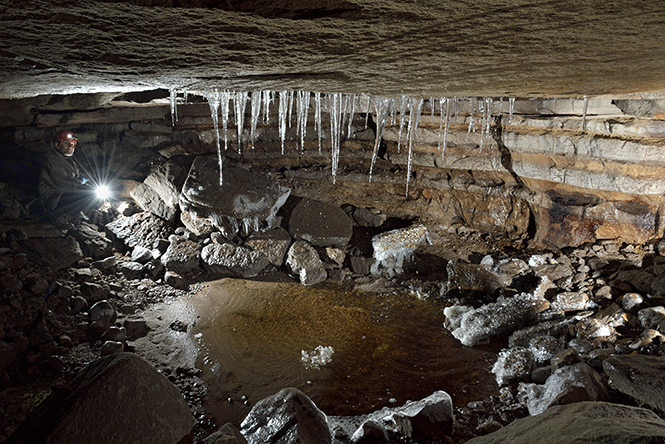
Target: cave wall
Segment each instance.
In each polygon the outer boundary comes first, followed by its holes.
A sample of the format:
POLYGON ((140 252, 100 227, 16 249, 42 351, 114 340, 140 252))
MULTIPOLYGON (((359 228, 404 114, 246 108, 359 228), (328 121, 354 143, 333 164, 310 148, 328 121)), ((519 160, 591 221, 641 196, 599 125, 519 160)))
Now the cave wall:
MULTIPOLYGON (((342 205, 346 203, 377 209, 395 217, 416 218, 435 225, 460 226, 519 239, 531 239, 538 244, 553 247, 572 246, 609 239, 641 244, 663 236, 662 215, 665 186, 665 120, 661 120, 662 102, 653 100, 613 101, 609 98, 594 98, 585 103, 583 99, 535 100, 516 100, 512 116, 508 101, 495 101, 489 132, 483 129, 483 113, 477 108, 470 114, 471 101, 460 100, 451 119, 444 153, 438 148, 443 138, 440 105, 437 100, 433 111, 426 100, 414 145, 413 168, 408 197, 406 193, 408 151, 404 133, 398 149, 399 116, 389 118, 371 184, 368 179, 374 141, 375 116, 365 117, 366 103, 360 100, 351 125, 351 137, 347 137, 347 122, 344 127, 339 167, 333 183, 328 113, 323 112, 322 152, 319 148, 313 112, 311 108, 304 148, 296 134, 295 113, 286 132, 284 155, 281 151, 276 101, 272 106, 268 124, 261 119, 253 149, 249 140, 249 114, 245 118, 242 150, 238 154, 236 125, 229 121, 225 162, 265 173, 293 189, 293 194, 342 205)), ((216 154, 215 136, 208 104, 199 96, 179 97, 178 118, 173 126, 167 90, 135 95, 110 94, 44 97, 1 102, 2 180, 20 188, 22 197, 28 201, 35 191, 29 186, 39 168, 39 159, 48 149, 53 133, 62 127, 74 130, 79 138, 78 159, 100 174, 111 174, 124 186, 124 195, 146 177, 151 168, 171 158, 187 166, 196 154, 216 154)))

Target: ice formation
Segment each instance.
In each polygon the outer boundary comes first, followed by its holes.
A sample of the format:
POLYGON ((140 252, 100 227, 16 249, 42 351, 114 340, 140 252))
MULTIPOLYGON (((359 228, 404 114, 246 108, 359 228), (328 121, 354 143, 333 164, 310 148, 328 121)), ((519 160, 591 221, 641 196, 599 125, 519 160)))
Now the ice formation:
POLYGON ((521 379, 528 379, 531 375, 532 370, 535 366, 534 356, 530 350, 524 347, 513 347, 515 348, 505 349, 500 352, 496 361, 491 371, 496 377, 497 385, 502 386, 508 384, 509 382, 521 379))
POLYGON ((332 360, 332 356, 334 353, 333 346, 324 346, 320 345, 310 352, 303 350, 301 352, 301 361, 306 369, 315 369, 319 370, 323 366, 329 364, 332 360))
MULTIPOLYGON (((373 169, 387 122, 397 131, 397 153, 401 152, 402 143, 406 142, 408 146, 406 192, 408 196, 414 161, 415 144, 422 110, 425 99, 404 96, 392 98, 364 95, 285 90, 277 92, 269 91, 215 91, 197 92, 208 100, 216 138, 220 168, 220 185, 222 181, 222 155, 219 124, 220 114, 223 131, 224 150, 228 150, 228 125, 230 112, 233 112, 237 135, 237 150, 241 155, 245 122, 250 120, 249 139, 253 150, 257 135, 257 129, 263 112, 263 124, 269 124, 272 105, 277 102, 278 129, 282 154, 285 154, 287 134, 287 129, 293 127, 293 117, 296 117, 295 132, 301 150, 305 150, 305 143, 311 107, 314 115, 313 126, 317 136, 319 153, 322 153, 322 141, 325 137, 330 141, 332 174, 332 182, 336 182, 340 159, 343 137, 351 138, 354 116, 358 108, 364 111, 366 122, 373 111, 376 124, 375 138, 369 181, 373 180, 373 169), (250 116, 246 116, 248 101, 250 116), (328 113, 328 119, 324 119, 323 113, 328 113)), ((483 148, 491 133, 492 119, 495 109, 495 97, 476 98, 431 97, 427 100, 433 117, 438 109, 440 115, 438 145, 443 160, 447 145, 451 123, 459 124, 458 116, 461 112, 468 117, 467 139, 480 128, 480 147, 483 148)), ((173 87, 169 92, 171 108, 171 120, 174 125, 177 120, 177 90, 173 87)), ((509 102, 508 124, 512 120, 516 98, 510 97, 509 102)), ((589 99, 584 95, 584 107, 581 127, 585 127, 589 99)), ((503 97, 497 108, 502 112, 503 97)), ((184 91, 185 103, 190 92, 184 91)))
POLYGON ((416 225, 408 228, 394 230, 382 233, 373 237, 372 242, 375 262, 370 271, 374 274, 379 274, 383 271, 391 277, 398 273, 402 272, 404 264, 410 259, 418 248, 429 241, 427 228, 422 225, 416 225))

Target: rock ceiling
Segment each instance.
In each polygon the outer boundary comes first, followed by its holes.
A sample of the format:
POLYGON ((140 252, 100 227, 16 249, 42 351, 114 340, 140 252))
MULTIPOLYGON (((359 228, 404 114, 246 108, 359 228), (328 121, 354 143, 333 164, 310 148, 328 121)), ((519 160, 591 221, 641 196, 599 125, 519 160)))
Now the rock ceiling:
POLYGON ((0 99, 23 98, 39 95, 174 88, 190 90, 231 89, 297 89, 328 92, 363 92, 382 95, 460 96, 569 96, 665 92, 665 4, 660 0, 629 2, 614 0, 542 0, 309 0, 135 0, 131 1, 75 0, 27 0, 5 3, 0 14, 0 99))

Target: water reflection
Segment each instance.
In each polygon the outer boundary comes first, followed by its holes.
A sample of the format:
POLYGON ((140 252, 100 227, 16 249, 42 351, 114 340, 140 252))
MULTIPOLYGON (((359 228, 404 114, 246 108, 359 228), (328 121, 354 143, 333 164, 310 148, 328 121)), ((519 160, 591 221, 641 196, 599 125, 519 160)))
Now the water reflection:
POLYGON ((221 422, 239 423, 253 403, 288 386, 297 387, 310 396, 323 411, 331 415, 350 415, 367 413, 387 405, 400 405, 409 399, 421 399, 438 389, 450 393, 456 405, 462 405, 495 392, 497 388, 489 371, 496 355, 490 351, 472 350, 461 345, 442 327, 444 318, 441 307, 434 301, 422 300, 410 295, 381 295, 355 292, 332 286, 310 288, 297 284, 272 283, 225 279, 207 284, 191 301, 200 318, 194 331, 201 351, 198 362, 208 386, 208 410, 221 422), (304 357, 332 347, 332 352, 322 365, 308 365, 304 357))

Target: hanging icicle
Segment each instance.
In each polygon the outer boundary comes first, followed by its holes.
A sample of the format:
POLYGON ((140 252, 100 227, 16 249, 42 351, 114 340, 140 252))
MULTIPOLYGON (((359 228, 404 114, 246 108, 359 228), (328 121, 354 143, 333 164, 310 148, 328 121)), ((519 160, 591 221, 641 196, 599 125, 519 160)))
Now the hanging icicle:
POLYGON ((407 106, 407 100, 406 96, 401 96, 400 103, 400 107, 399 111, 400 119, 398 135, 398 145, 397 149, 398 153, 401 153, 401 147, 402 135, 405 123, 406 112, 407 106))
POLYGON ((251 109, 250 132, 251 147, 253 151, 256 137, 256 131, 260 115, 262 100, 262 93, 259 91, 255 91, 251 93, 251 109))
POLYGON ((244 120, 247 100, 248 98, 248 92, 236 92, 234 95, 235 115, 237 130, 237 146, 238 154, 241 154, 242 146, 242 136, 244 128, 244 120))
POLYGON ((408 199, 409 187, 413 163, 413 156, 415 140, 419 122, 419 120, 424 100, 421 98, 419 99, 411 99, 409 106, 408 144, 407 180, 406 178, 406 196, 408 199))
POLYGON ((375 98, 374 102, 375 112, 376 128, 375 143, 373 151, 369 174, 369 182, 372 183, 373 169, 376 162, 381 141, 387 118, 391 108, 391 99, 381 97, 379 98, 375 98))
POLYGON ((342 128, 342 93, 334 93, 329 95, 328 96, 328 101, 331 126, 330 125, 331 133, 332 169, 332 176, 333 184, 336 183, 336 179, 339 162, 342 128))
POLYGON ((512 120, 513 115, 514 111, 515 103, 515 99, 514 97, 510 97, 509 100, 509 113, 508 122, 509 124, 512 120))
POLYGON ((588 107, 589 102, 589 98, 586 95, 582 97, 584 101, 583 104, 582 124, 582 130, 585 131, 586 129, 586 122, 588 107))
POLYGON ((177 111, 177 103, 176 105, 177 97, 177 93, 176 89, 173 88, 169 90, 170 96, 170 102, 171 116, 172 126, 175 126, 176 121, 178 120, 177 111))
POLYGON ((308 113, 310 101, 310 92, 303 91, 299 91, 297 95, 297 133, 300 137, 301 150, 304 150, 304 141, 306 134, 307 129, 308 113))
POLYGON ((314 95, 315 101, 315 124, 316 130, 318 134, 318 149, 320 155, 322 151, 321 141, 322 139, 322 130, 321 107, 321 93, 317 91, 314 95))
POLYGON ((223 183, 223 160, 221 148, 219 128, 219 123, 218 116, 220 105, 220 93, 217 91, 205 93, 205 96, 209 104, 211 115, 216 136, 216 142, 218 155, 219 173, 219 181, 220 187, 223 183))
POLYGON ((264 123, 267 124, 269 123, 270 113, 270 105, 273 99, 273 92, 271 91, 263 91, 262 96, 263 96, 264 114, 264 123))
POLYGON ((356 103, 356 94, 352 94, 350 97, 350 111, 348 115, 348 122, 347 139, 350 139, 352 134, 352 123, 354 116, 355 109, 356 103))
POLYGON ((289 91, 288 94, 288 127, 291 128, 292 126, 292 118, 294 102, 294 91, 289 91))
POLYGON ((453 105, 455 105, 457 99, 455 96, 452 100, 452 104, 450 98, 446 99, 446 103, 445 118, 443 136, 443 140, 441 152, 441 157, 443 161, 444 156, 447 145, 447 141, 448 137, 453 105))
POLYGON ((224 139, 225 151, 228 150, 228 132, 229 106, 231 94, 229 91, 223 91, 221 94, 221 101, 220 105, 224 135, 224 139))
POLYGON ((287 125, 288 110, 289 92, 287 91, 280 91, 279 94, 279 107, 278 111, 279 115, 278 119, 279 125, 279 132, 281 144, 281 152, 283 156, 285 152, 286 129, 287 125))

